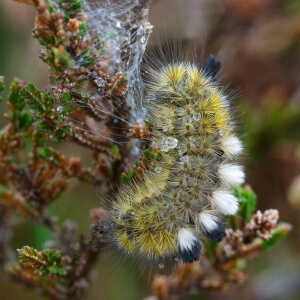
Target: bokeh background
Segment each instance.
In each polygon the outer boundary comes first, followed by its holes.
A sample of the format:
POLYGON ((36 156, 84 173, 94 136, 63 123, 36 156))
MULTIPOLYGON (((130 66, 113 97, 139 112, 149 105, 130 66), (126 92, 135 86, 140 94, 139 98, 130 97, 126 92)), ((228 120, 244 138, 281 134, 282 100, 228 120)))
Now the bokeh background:
MULTIPOLYGON (((300 299, 300 135, 300 0, 154 0, 150 8, 150 20, 154 27, 154 33, 164 39, 171 39, 177 37, 186 55, 192 57, 196 52, 200 60, 212 53, 222 61, 222 74, 224 84, 230 86, 237 96, 236 103, 241 134, 245 147, 245 153, 242 159, 247 175, 247 181, 258 195, 258 209, 277 208, 280 213, 281 220, 291 223, 293 227, 292 233, 276 247, 251 260, 247 267, 248 278, 243 286, 233 287, 225 294, 205 294, 190 297, 190 299, 256 299, 261 300, 300 299)), ((39 87, 49 87, 47 67, 38 57, 39 47, 32 37, 32 30, 35 12, 33 7, 17 3, 11 0, 0 0, 0 74, 6 77, 7 86, 14 77, 33 82, 39 87)), ((149 277, 140 275, 136 266, 124 266, 117 263, 118 259, 103 255, 92 275, 93 282, 85 299, 92 300, 129 300, 142 299, 151 293, 149 287, 149 277)), ((74 181, 67 193, 51 206, 52 213, 58 215, 61 223, 69 219, 77 221, 80 231, 88 234, 90 225, 89 210, 94 207, 100 206, 103 196, 100 190, 85 186, 74 181)), ((29 222, 17 223, 13 243, 16 249, 28 244, 39 249, 51 238, 51 234, 43 227, 34 225, 29 222)), ((33 291, 11 282, 0 274, 0 299, 44 299, 33 291)), ((62 145, 60 150, 69 155, 81 157, 87 166, 90 161, 89 153, 84 149, 73 145, 66 146, 62 145)), ((6 109, 5 103, 0 103, 1 116, 6 109)), ((0 118, 0 126, 4 124, 3 118, 0 118)), ((3 97, 9 92, 7 87, 3 97)))

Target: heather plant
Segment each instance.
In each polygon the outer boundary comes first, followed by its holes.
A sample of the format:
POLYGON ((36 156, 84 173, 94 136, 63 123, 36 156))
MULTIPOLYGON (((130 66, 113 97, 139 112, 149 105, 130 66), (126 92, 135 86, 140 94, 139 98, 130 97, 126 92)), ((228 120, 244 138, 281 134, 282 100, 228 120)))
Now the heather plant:
MULTIPOLYGON (((130 188, 132 182, 143 182, 145 172, 152 169, 162 153, 162 149, 149 146, 149 140, 153 139, 153 125, 143 109, 143 84, 140 66, 152 28, 148 18, 149 0, 131 0, 100 3, 92 2, 88 5, 82 0, 18 0, 35 7, 36 15, 33 36, 41 46, 39 56, 48 65, 51 88, 39 89, 35 84, 16 79, 9 85, 10 92, 7 98, 8 112, 3 115, 6 123, 0 133, 0 264, 10 278, 37 290, 48 299, 82 299, 90 284, 90 275, 101 253, 107 250, 111 238, 109 229, 111 222, 107 214, 120 187, 130 188), (53 201, 62 201, 73 179, 79 184, 85 183, 101 190, 106 202, 103 208, 95 207, 91 212, 91 230, 88 236, 81 234, 79 239, 75 222, 69 221, 60 225, 57 217, 48 210, 53 201), (16 250, 11 247, 11 237, 16 228, 16 221, 30 220, 48 228, 53 238, 44 249, 36 249, 28 245, 16 250), (61 153, 58 146, 74 142, 91 152, 91 167, 84 167, 80 158, 67 156, 61 153), (141 154, 138 158, 134 154, 138 148, 141 154)), ((175 262, 170 274, 160 274, 164 266, 159 264, 152 279, 152 299, 187 299, 188 295, 207 290, 223 292, 232 286, 243 283, 245 279, 246 266, 250 259, 275 246, 291 229, 290 224, 279 222, 279 212, 275 208, 262 211, 256 210, 256 195, 249 185, 236 185, 234 193, 239 202, 237 215, 226 217, 226 236, 221 243, 207 242, 200 260, 189 264, 175 262)), ((0 91, 5 89, 5 79, 0 77, 0 91)))

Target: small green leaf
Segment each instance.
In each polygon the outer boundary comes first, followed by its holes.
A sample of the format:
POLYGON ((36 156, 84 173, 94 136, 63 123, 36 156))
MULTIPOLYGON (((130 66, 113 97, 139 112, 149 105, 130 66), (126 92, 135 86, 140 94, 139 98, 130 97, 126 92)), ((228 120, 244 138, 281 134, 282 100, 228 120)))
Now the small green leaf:
POLYGON ((132 170, 130 170, 128 174, 124 173, 124 171, 121 175, 121 178, 127 183, 128 183, 136 176, 136 172, 133 168, 132 170))
POLYGON ((250 220, 256 208, 256 196, 253 190, 249 187, 236 186, 234 192, 235 192, 235 196, 239 199, 240 203, 239 211, 238 214, 243 220, 248 221, 250 220))
POLYGON ((157 160, 161 159, 161 152, 159 151, 147 149, 144 152, 144 156, 145 154, 146 158, 150 159, 154 159, 157 160))
POLYGON ((25 129, 32 125, 33 121, 33 118, 31 113, 27 111, 22 111, 21 113, 20 111, 19 117, 19 121, 20 127, 21 129, 25 129))
POLYGON ((44 122, 42 122, 38 124, 38 128, 40 131, 47 132, 52 132, 53 130, 53 126, 50 125, 44 122))
POLYGON ((62 96, 62 100, 67 103, 69 103, 71 101, 72 97, 70 93, 64 93, 62 96))
POLYGON ((16 106, 18 104, 19 100, 19 86, 17 82, 12 82, 11 86, 10 87, 11 92, 10 93, 8 97, 8 101, 14 106, 16 106))
POLYGON ((92 65, 94 61, 94 58, 89 48, 87 48, 87 49, 83 51, 80 55, 82 63, 83 66, 88 67, 92 65))
POLYGON ((273 247, 277 244, 279 240, 286 236, 291 230, 292 229, 290 224, 286 223, 279 223, 277 227, 273 232, 272 237, 264 241, 261 247, 263 249, 268 249, 273 247))
POLYGON ((144 122, 147 128, 150 130, 153 125, 153 121, 145 120, 144 121, 144 122))
POLYGON ((24 266, 25 268, 27 263, 29 268, 34 268, 34 273, 43 276, 47 276, 56 275, 63 276, 67 274, 66 264, 62 262, 62 253, 55 249, 45 249, 40 252, 33 248, 25 245, 22 249, 18 250, 19 254, 19 258, 22 263, 23 268, 24 266))
POLYGON ((68 125, 64 126, 63 126, 58 129, 53 136, 53 141, 57 143, 59 143, 63 141, 64 141, 67 136, 71 135, 71 127, 68 125))
POLYGON ((37 144, 37 146, 42 147, 44 147, 47 141, 47 137, 44 133, 40 132, 36 132, 34 136, 34 139, 37 144))
POLYGON ((121 157, 120 150, 117 144, 115 144, 110 148, 108 150, 109 155, 113 158, 114 161, 119 160, 121 160, 121 157))
POLYGON ((38 151, 38 156, 39 158, 51 161, 56 164, 59 164, 60 162, 59 156, 57 152, 52 148, 46 147, 44 147, 38 151))
POLYGON ((81 11, 83 6, 84 0, 59 0, 59 3, 64 3, 69 5, 65 7, 68 7, 65 9, 69 11, 73 11, 80 12, 81 11))
POLYGON ((88 31, 90 27, 91 26, 87 23, 81 23, 79 26, 79 35, 82 36, 88 33, 88 31))
POLYGON ((43 102, 44 109, 47 113, 47 116, 51 116, 53 107, 54 100, 53 96, 52 98, 49 92, 45 92, 47 93, 44 93, 44 104, 43 102))

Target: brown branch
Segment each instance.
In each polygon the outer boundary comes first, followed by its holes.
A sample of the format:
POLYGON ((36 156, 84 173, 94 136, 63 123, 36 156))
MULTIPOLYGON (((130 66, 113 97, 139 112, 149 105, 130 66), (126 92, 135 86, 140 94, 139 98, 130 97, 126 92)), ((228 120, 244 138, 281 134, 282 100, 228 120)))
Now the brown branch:
POLYGON ((182 300, 186 299, 188 295, 196 293, 201 290, 224 291, 234 284, 239 284, 243 283, 245 279, 245 275, 243 271, 239 266, 239 261, 245 261, 258 255, 264 248, 265 242, 272 238, 275 230, 279 230, 280 234, 284 235, 291 230, 291 226, 287 224, 282 225, 278 224, 279 215, 277 210, 266 210, 263 214, 259 211, 253 216, 250 222, 246 223, 242 230, 237 230, 227 229, 227 235, 223 242, 217 246, 217 250, 215 254, 202 257, 200 262, 196 262, 191 264, 180 265, 176 267, 170 276, 159 276, 155 277, 152 285, 154 295, 160 300, 182 300), (251 228, 251 234, 249 234, 249 228, 251 228), (264 231, 264 235, 260 234, 264 231), (257 224, 254 227, 253 223, 257 224))

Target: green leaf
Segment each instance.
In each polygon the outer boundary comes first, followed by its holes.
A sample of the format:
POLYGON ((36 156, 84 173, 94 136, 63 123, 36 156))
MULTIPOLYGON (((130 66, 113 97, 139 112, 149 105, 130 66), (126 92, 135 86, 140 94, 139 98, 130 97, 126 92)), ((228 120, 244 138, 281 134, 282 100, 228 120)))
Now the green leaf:
POLYGON ((236 186, 234 192, 236 197, 239 199, 240 203, 238 214, 243 220, 248 221, 250 220, 256 208, 256 195, 252 189, 248 186, 244 187, 240 186, 236 186))
POLYGON ((59 48, 55 47, 52 47, 48 54, 49 59, 48 60, 50 64, 56 72, 62 72, 66 69, 74 66, 74 62, 69 53, 66 51, 65 50, 61 53, 59 48))
POLYGON ((279 223, 277 227, 273 232, 272 237, 264 241, 261 247, 263 250, 268 249, 273 247, 277 244, 279 240, 286 236, 291 230, 292 229, 290 224, 281 222, 283 223, 279 223))
POLYGON ((62 99, 65 103, 69 103, 71 101, 72 97, 70 93, 65 93, 62 95, 62 99))
POLYGON ((79 35, 82 36, 87 34, 90 27, 91 26, 87 23, 81 23, 79 26, 79 35))
POLYGON ((44 93, 43 106, 44 110, 47 112, 47 116, 51 116, 53 107, 54 100, 53 96, 52 98, 49 92, 45 92, 47 93, 44 93))
POLYGON ((99 35, 97 35, 94 41, 94 46, 97 48, 101 49, 101 53, 102 55, 105 51, 105 40, 99 35))
POLYGON ((19 84, 16 82, 12 82, 11 86, 10 87, 11 92, 9 93, 8 100, 14 107, 16 107, 20 100, 19 93, 19 84))
POLYGON ((46 147, 44 147, 38 151, 38 156, 39 158, 47 160, 52 162, 56 164, 59 164, 60 162, 59 156, 57 152, 52 148, 46 147))
POLYGON ((38 128, 40 131, 47 132, 52 132, 53 130, 53 126, 50 125, 44 122, 40 122, 42 123, 38 123, 38 128))
POLYGON ((40 132, 36 132, 34 136, 34 139, 37 144, 37 146, 42 147, 44 147, 47 141, 47 137, 44 133, 40 132))
POLYGON ((38 157, 44 159, 49 160, 51 156, 51 152, 50 148, 46 147, 41 149, 40 149, 38 153, 38 157))
POLYGON ((87 48, 87 49, 83 51, 80 55, 82 63, 83 66, 88 67, 92 65, 94 61, 94 58, 89 48, 87 48))
POLYGON ((62 262, 62 252, 55 249, 45 249, 41 252, 33 248, 25 245, 22 249, 18 250, 19 254, 19 258, 23 265, 29 264, 28 268, 34 267, 34 273, 43 276, 47 276, 56 275, 63 276, 67 274, 66 264, 62 262))
POLYGON ((34 120, 33 119, 32 114, 30 112, 26 111, 22 111, 21 113, 20 111, 19 118, 19 124, 21 125, 19 125, 21 129, 25 129, 32 125, 34 120))
POLYGON ((121 178, 127 183, 129 183, 136 175, 137 174, 135 170, 133 169, 131 170, 130 170, 128 174, 124 173, 124 171, 121 175, 121 178))
POLYGON ((64 126, 63 126, 58 129, 53 136, 53 141, 57 143, 59 143, 63 141, 64 141, 67 136, 71 135, 71 127, 68 125, 64 126))
POLYGON ((83 6, 84 0, 59 0, 59 2, 60 4, 65 3, 69 5, 65 7, 68 7, 65 9, 69 11, 73 11, 80 12, 81 11, 83 6))
POLYGON ((147 128, 150 130, 153 125, 153 121, 145 120, 144 121, 144 122, 147 128))
POLYGON ((21 87, 20 94, 20 95, 24 102, 24 106, 25 105, 25 100, 31 108, 32 109, 41 113, 43 113, 44 109, 41 102, 41 92, 33 83, 29 83, 26 85, 21 87))
POLYGON ((16 81, 12 82, 12 83, 10 87, 10 92, 8 96, 8 101, 13 107, 9 113, 8 114, 10 120, 11 120, 15 130, 23 130, 25 129, 32 124, 32 117, 30 113, 22 110, 25 108, 26 103, 24 97, 21 95, 22 89, 19 82, 16 81))
POLYGON ((109 155, 113 158, 114 161, 119 160, 121 160, 121 157, 120 150, 117 144, 115 144, 110 148, 108 150, 109 155))
POLYGON ((154 159, 157 160, 161 159, 161 152, 159 151, 147 149, 144 152, 144 156, 145 154, 146 158, 150 159, 154 159))

